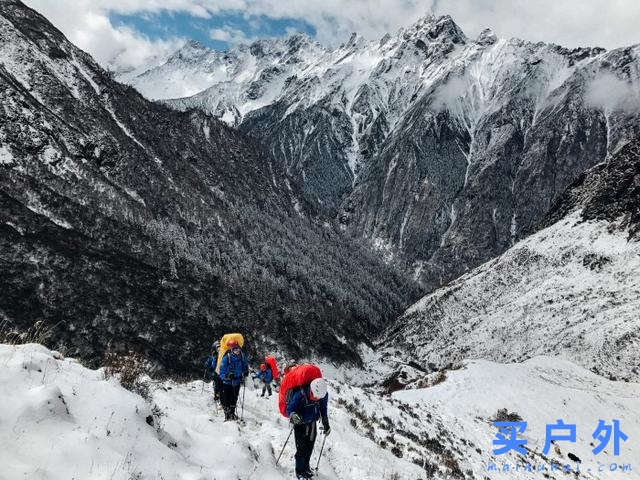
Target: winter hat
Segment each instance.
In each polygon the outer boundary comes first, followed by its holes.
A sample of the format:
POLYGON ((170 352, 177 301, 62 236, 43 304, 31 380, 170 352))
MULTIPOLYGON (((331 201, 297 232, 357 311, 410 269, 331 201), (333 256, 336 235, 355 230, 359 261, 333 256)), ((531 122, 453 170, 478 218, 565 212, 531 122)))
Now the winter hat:
POLYGON ((312 400, 319 400, 323 398, 327 395, 327 381, 323 378, 317 378, 312 381, 310 385, 310 389, 312 400))

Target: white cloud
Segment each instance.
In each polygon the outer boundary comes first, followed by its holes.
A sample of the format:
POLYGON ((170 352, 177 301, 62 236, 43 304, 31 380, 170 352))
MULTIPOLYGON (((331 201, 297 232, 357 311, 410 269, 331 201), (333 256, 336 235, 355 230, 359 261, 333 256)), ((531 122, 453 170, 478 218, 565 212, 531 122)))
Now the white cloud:
POLYGON ((41 13, 47 18, 68 37, 70 41, 91 54, 99 63, 108 68, 116 68, 122 70, 128 70, 154 60, 165 58, 183 43, 185 39, 175 38, 168 38, 160 40, 152 40, 139 32, 126 27, 115 26, 110 22, 107 9, 99 6, 100 1, 72 0, 26 0, 27 4, 41 13))
MULTIPOLYGON (((109 12, 129 14, 164 11, 183 12, 202 18, 229 13, 241 14, 250 21, 261 16, 277 19, 291 18, 305 21, 316 29, 318 40, 329 45, 345 40, 352 31, 357 31, 367 38, 374 39, 408 24, 427 13, 450 14, 469 36, 473 37, 486 27, 492 27, 498 36, 523 38, 534 41, 548 41, 571 47, 582 45, 596 45, 611 48, 640 43, 640 32, 636 26, 640 17, 640 1, 636 0, 27 0, 28 4, 42 12, 73 41, 103 62, 114 52, 122 51, 122 58, 133 65, 157 50, 164 51, 176 44, 176 39, 168 39, 162 42, 149 40, 139 33, 111 25, 108 19, 109 12)), ((236 29, 218 27, 209 32, 213 36, 235 44, 247 34, 236 29)))
POLYGON ((209 37, 214 40, 225 42, 235 45, 241 43, 249 43, 254 39, 246 35, 242 30, 238 29, 226 25, 222 28, 214 28, 209 31, 209 37))
POLYGON ((608 112, 617 111, 632 113, 640 111, 640 89, 638 86, 621 79, 611 73, 605 73, 598 74, 590 83, 587 88, 585 96, 586 102, 595 108, 601 109, 608 112))
POLYGON ((556 43, 567 47, 586 46, 601 46, 607 48, 613 48, 640 43, 640 31, 637 27, 640 16, 640 1, 636 0, 434 0, 435 9, 440 13, 448 13, 471 35, 477 34, 485 27, 492 27, 498 35, 504 37, 518 37, 533 41, 543 41, 556 43))

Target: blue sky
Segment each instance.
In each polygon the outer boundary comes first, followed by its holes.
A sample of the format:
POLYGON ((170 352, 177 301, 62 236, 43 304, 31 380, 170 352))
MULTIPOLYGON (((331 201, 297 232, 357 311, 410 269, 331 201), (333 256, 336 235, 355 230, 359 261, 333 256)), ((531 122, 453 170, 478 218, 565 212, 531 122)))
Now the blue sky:
POLYGON ((209 18, 201 18, 185 12, 171 12, 164 11, 140 14, 128 14, 110 13, 109 18, 115 28, 127 27, 138 32, 153 41, 174 37, 193 39, 218 50, 223 50, 244 39, 250 41, 257 38, 274 37, 284 37, 289 35, 293 32, 304 32, 312 36, 316 36, 316 28, 302 20, 290 18, 270 18, 265 15, 254 16, 248 17, 239 13, 231 14, 213 15, 209 18), (225 31, 231 39, 224 41, 225 31))

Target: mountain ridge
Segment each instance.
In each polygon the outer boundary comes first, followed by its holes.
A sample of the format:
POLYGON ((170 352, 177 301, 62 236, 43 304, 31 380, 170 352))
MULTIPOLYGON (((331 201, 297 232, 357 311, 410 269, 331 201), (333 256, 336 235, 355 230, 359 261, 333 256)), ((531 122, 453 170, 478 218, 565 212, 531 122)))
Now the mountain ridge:
POLYGON ((428 289, 435 289, 501 252, 531 232, 561 194, 585 170, 605 160, 612 151, 637 133, 640 122, 640 46, 609 51, 599 48, 565 48, 557 45, 498 38, 489 30, 470 40, 449 16, 426 16, 416 23, 378 41, 367 41, 357 35, 334 49, 322 49, 308 39, 291 56, 281 55, 266 64, 253 62, 250 48, 237 49, 235 55, 245 55, 239 64, 249 66, 189 98, 162 100, 177 109, 195 108, 210 112, 257 139, 286 165, 287 171, 301 184, 306 199, 326 215, 334 218, 346 233, 377 250, 381 257, 406 269, 428 289))

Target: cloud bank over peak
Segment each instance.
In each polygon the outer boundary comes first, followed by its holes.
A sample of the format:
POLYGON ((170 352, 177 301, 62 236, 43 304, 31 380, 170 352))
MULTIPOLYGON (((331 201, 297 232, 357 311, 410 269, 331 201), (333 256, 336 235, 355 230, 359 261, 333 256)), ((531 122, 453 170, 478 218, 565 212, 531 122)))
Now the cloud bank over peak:
POLYGON ((275 35, 269 29, 269 23, 290 20, 304 23, 312 29, 317 40, 327 45, 334 45, 347 39, 352 31, 370 39, 376 39, 410 24, 428 13, 451 15, 469 37, 474 37, 487 27, 491 27, 498 36, 523 38, 527 40, 552 42, 570 47, 583 46, 600 46, 612 48, 640 43, 640 33, 637 28, 637 20, 640 16, 640 2, 634 0, 386 0, 106 0, 26 0, 27 4, 45 15, 75 43, 92 54, 105 66, 113 65, 121 69, 133 68, 153 58, 166 56, 192 35, 187 26, 176 35, 171 15, 189 15, 193 31, 206 31, 208 39, 223 47, 275 35), (160 13, 169 14, 159 18, 155 34, 112 22, 112 15, 125 15, 146 18, 160 13), (226 21, 230 16, 243 19, 245 24, 257 27, 251 31, 226 21))

